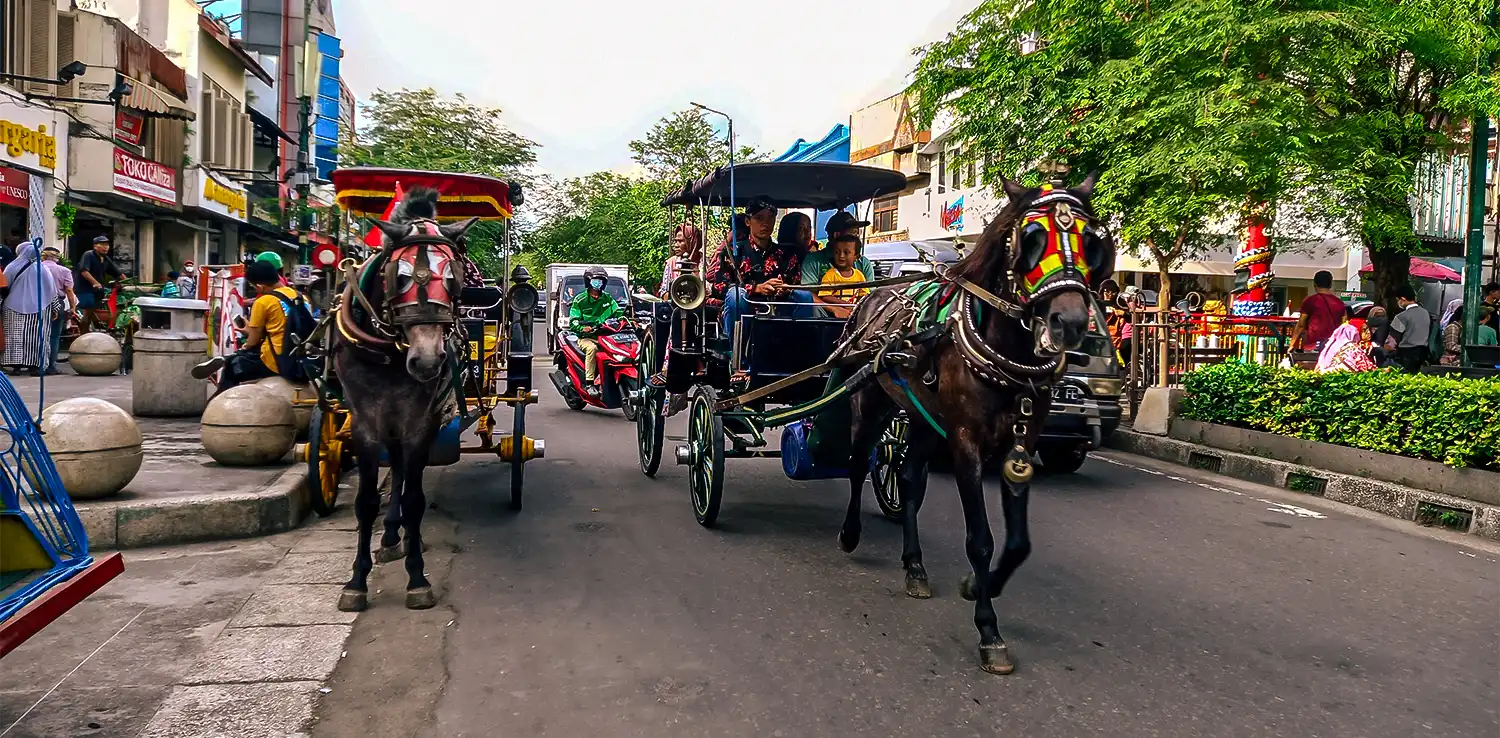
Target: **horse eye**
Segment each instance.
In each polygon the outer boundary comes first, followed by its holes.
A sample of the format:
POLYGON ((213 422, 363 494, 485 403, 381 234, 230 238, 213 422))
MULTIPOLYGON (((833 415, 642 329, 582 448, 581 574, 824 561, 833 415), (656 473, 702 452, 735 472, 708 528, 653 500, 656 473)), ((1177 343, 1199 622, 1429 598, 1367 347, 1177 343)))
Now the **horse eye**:
POLYGON ((1048 233, 1045 227, 1034 223, 1023 229, 1021 241, 1021 255, 1022 265, 1028 270, 1036 265, 1042 257, 1048 242, 1048 233))
POLYGON ((1091 273, 1096 273, 1107 266, 1104 261, 1109 257, 1108 248, 1103 236, 1089 228, 1085 233, 1083 241, 1084 259, 1091 273))

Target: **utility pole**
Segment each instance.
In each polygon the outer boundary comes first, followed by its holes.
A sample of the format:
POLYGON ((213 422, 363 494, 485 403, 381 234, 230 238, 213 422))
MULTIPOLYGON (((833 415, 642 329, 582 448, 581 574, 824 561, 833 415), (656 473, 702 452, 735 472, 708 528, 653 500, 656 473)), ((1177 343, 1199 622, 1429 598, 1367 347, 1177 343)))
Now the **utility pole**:
MULTIPOLYGON (((1471 142, 1468 239, 1463 279, 1464 283, 1464 320, 1462 329, 1463 345, 1478 344, 1478 322, 1481 300, 1482 263, 1484 248, 1484 217, 1490 125, 1485 110, 1476 109, 1471 128, 1471 142)), ((1491 9, 1487 21, 1493 29, 1500 18, 1500 12, 1491 9)), ((1472 366, 1466 351, 1461 360, 1464 366, 1472 366)), ((1485 72, 1489 69, 1495 60, 1484 59, 1485 72)))
POLYGON ((311 63, 314 57, 309 45, 310 37, 310 17, 313 5, 313 0, 304 0, 303 71, 302 87, 299 91, 299 138, 296 170, 294 180, 299 203, 297 224, 300 250, 299 259, 306 264, 310 258, 308 244, 311 225, 310 191, 312 178, 310 149, 311 137, 310 127, 311 107, 310 89, 317 89, 312 77, 317 67, 311 63))

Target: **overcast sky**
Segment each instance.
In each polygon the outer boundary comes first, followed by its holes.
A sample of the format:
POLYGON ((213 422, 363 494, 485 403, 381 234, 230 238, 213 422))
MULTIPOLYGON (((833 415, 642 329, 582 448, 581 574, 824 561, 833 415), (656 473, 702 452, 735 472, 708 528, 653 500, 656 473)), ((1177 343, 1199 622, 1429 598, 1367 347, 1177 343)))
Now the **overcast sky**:
POLYGON ((977 0, 602 0, 335 0, 336 21, 345 51, 342 76, 361 100, 376 89, 432 86, 445 93, 462 92, 478 102, 502 108, 508 124, 541 144, 540 165, 556 175, 573 176, 604 168, 626 171, 631 167, 627 142, 640 136, 654 121, 694 100, 734 115, 739 140, 779 153, 800 137, 815 141, 859 106, 897 91, 913 63, 912 48, 943 36, 977 0))

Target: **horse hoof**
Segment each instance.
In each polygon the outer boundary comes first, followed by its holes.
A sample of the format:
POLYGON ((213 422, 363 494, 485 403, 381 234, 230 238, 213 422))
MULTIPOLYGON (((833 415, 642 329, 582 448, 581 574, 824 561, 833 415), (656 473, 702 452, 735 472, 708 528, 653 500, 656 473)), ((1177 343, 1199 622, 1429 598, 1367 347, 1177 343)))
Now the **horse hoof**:
POLYGON ((979 651, 981 668, 986 672, 998 675, 1009 675, 1014 671, 1015 667, 1008 655, 1007 647, 1004 643, 993 646, 980 646, 979 651))
POLYGON ((380 564, 384 564, 394 562, 405 558, 406 554, 404 544, 398 544, 395 546, 378 548, 375 553, 375 561, 380 564))
POLYGON ((960 596, 965 600, 971 602, 976 600, 974 589, 974 577, 971 575, 966 575, 961 580, 959 587, 960 596))
POLYGON ((436 605, 436 598, 430 586, 408 590, 406 594, 406 606, 408 609, 419 610, 430 609, 436 605))
POLYGON ((839 546, 844 553, 851 553, 855 551, 859 544, 859 536, 855 535, 851 536, 845 532, 841 532, 838 537, 839 546))
POLYGON ((918 578, 908 575, 905 582, 905 587, 907 596, 915 599, 929 599, 933 596, 929 581, 925 578, 918 578))
POLYGON ((341 592, 337 606, 339 611, 346 612, 362 612, 368 607, 368 596, 366 592, 346 589, 341 592))

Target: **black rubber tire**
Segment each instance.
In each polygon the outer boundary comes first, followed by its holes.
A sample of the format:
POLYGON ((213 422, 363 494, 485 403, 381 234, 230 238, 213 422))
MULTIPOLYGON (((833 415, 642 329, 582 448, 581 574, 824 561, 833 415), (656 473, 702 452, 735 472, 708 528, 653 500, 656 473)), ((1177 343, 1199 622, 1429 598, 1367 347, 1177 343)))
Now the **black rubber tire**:
POLYGON ((654 478, 660 465, 664 439, 664 419, 663 414, 665 390, 648 388, 644 397, 644 403, 637 413, 636 422, 640 468, 647 477, 654 478))
POLYGON ((619 381, 618 390, 622 397, 622 401, 621 408, 626 420, 630 422, 635 422, 639 413, 639 408, 631 403, 630 395, 638 389, 639 380, 627 377, 622 377, 619 381))
POLYGON ((324 467, 329 461, 324 459, 325 449, 324 429, 332 423, 333 431, 337 431, 337 417, 329 415, 321 406, 313 409, 309 422, 307 456, 307 481, 309 505, 320 517, 328 517, 334 513, 338 504, 338 480, 344 470, 345 454, 340 453, 340 458, 334 460, 337 469, 331 473, 324 467))
POLYGON ((511 471, 510 509, 516 511, 523 510, 524 462, 520 461, 525 431, 525 404, 516 404, 513 410, 513 425, 512 448, 514 456, 510 461, 511 471))
POLYGON ((871 478, 877 504, 886 518, 898 522, 902 520, 903 508, 897 481, 906 456, 908 445, 908 420, 904 414, 897 414, 887 423, 875 450, 875 460, 871 478))
POLYGON ((1087 447, 1081 444, 1046 444, 1038 447, 1037 454, 1045 471, 1051 474, 1068 474, 1075 473, 1082 465, 1087 457, 1087 447))
POLYGON ((710 386, 700 385, 695 389, 690 409, 688 437, 689 448, 694 450, 694 459, 689 470, 689 483, 695 518, 703 527, 714 527, 722 504, 725 450, 722 418, 713 410, 717 400, 716 392, 710 386))
POLYGON ((581 411, 585 408, 585 403, 582 397, 570 386, 562 395, 566 405, 570 410, 581 411))

